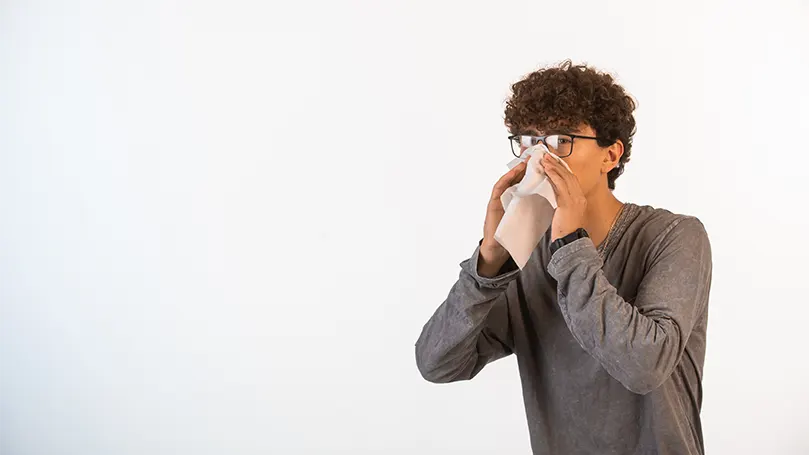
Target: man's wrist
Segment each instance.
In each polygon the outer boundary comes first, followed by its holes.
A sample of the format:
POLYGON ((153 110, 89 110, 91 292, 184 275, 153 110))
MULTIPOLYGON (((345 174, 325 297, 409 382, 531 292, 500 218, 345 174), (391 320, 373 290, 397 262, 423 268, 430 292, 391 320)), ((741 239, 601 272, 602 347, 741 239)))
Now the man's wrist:
POLYGON ((510 255, 506 249, 496 241, 490 242, 483 239, 480 244, 480 254, 488 260, 493 262, 502 260, 502 263, 506 261, 510 255))
POLYGON ((500 271, 510 258, 510 254, 499 243, 491 244, 481 240, 478 257, 477 271, 480 276, 488 278, 492 278, 498 275, 500 271))
POLYGON ((574 228, 568 227, 561 229, 559 229, 552 231, 551 242, 558 240, 567 236, 571 235, 578 230, 581 226, 577 227, 579 228, 574 228))
POLYGON ((582 238, 589 237, 589 235, 586 230, 582 228, 578 228, 572 232, 558 238, 552 241, 549 248, 552 256, 558 249, 564 246, 577 240, 582 238))

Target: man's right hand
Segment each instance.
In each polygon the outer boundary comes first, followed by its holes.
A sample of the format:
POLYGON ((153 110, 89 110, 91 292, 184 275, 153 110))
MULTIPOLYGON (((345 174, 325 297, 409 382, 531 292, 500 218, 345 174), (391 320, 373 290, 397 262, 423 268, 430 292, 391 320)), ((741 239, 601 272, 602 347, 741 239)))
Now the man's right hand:
POLYGON ((527 164, 527 159, 510 170, 499 179, 494 186, 488 203, 484 227, 484 237, 480 247, 479 261, 477 267, 479 275, 486 277, 494 277, 509 258, 509 253, 494 238, 495 232, 505 212, 500 198, 507 188, 517 183, 524 177, 527 164))

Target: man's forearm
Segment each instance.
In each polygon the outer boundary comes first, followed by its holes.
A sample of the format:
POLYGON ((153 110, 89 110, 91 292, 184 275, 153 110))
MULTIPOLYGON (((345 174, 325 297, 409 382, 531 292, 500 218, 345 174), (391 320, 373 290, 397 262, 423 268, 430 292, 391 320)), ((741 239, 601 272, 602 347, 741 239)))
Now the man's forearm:
POLYGON ((631 391, 642 394, 650 392, 668 378, 679 361, 696 319, 706 307, 710 285, 711 271, 710 245, 701 223, 689 220, 680 223, 662 242, 661 251, 643 279, 633 305, 624 300, 603 274, 601 260, 590 238, 580 239, 559 249, 551 259, 547 270, 558 282, 559 306, 571 332, 583 348, 601 363, 609 373, 631 391))
POLYGON ((479 276, 490 278, 497 276, 503 266, 511 256, 500 244, 494 245, 487 244, 487 242, 483 241, 480 246, 479 261, 478 259, 477 269, 479 276))
POLYGON ((514 270, 492 277, 484 277, 475 271, 476 264, 481 262, 479 249, 472 257, 462 262, 459 277, 445 300, 437 309, 423 328, 416 344, 416 363, 423 377, 429 381, 437 383, 471 379, 488 363, 512 352, 505 341, 508 337, 508 323, 505 294, 508 284, 515 279, 519 271, 514 263, 514 270))

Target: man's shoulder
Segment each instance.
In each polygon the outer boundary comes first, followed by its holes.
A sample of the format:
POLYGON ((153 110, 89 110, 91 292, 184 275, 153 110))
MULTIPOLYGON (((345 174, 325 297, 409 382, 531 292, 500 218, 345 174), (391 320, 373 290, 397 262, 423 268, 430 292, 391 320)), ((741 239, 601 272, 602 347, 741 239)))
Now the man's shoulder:
POLYGON ((702 237, 707 237, 705 226, 699 218, 693 215, 678 213, 662 208, 645 205, 636 205, 636 215, 632 223, 636 235, 650 242, 659 243, 667 238, 681 241, 698 240, 702 237))

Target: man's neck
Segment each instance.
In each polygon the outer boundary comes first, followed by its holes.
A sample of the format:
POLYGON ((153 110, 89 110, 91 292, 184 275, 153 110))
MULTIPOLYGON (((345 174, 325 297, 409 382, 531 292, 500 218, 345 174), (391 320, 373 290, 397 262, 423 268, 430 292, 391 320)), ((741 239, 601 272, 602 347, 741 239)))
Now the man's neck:
POLYGON ((585 214, 584 228, 588 233, 593 243, 597 246, 605 240, 612 225, 623 205, 613 194, 611 190, 605 189, 587 196, 587 210, 585 214))

